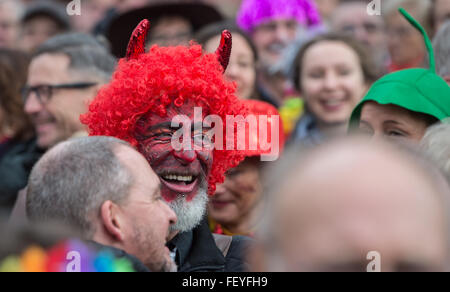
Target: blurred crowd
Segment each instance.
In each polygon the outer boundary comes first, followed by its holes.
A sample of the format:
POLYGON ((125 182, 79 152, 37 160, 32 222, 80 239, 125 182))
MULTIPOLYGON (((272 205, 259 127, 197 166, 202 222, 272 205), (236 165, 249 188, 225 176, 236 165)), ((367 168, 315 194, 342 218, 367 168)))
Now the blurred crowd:
MULTIPOLYGON (((322 271, 387 271, 450 271, 450 65, 450 0, 117 0, 0 0, 0 271, 163 271, 167 272, 322 271), (201 106, 206 115, 247 114, 280 118, 280 125, 267 121, 281 157, 275 161, 264 161, 265 151, 192 150, 174 150, 168 141, 175 131, 169 121, 180 113, 193 120, 195 106, 201 106), (66 253, 77 251, 82 255, 81 268, 68 265, 66 253), (232 52, 228 57, 229 41, 224 29, 232 33, 232 52), (375 267, 367 255, 374 253, 380 257, 375 267)), ((209 134, 192 131, 193 141, 209 134)), ((247 142, 261 137, 244 137, 247 142)))

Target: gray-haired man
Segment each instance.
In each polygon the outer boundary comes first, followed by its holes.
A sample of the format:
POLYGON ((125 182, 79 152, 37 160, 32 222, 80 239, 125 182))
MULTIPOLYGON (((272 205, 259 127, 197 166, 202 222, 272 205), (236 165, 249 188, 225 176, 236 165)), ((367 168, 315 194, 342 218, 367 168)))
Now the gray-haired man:
POLYGON ((176 267, 166 246, 170 226, 176 223, 176 215, 161 197, 159 179, 150 167, 144 157, 125 142, 109 137, 85 137, 67 141, 57 145, 46 153, 33 169, 29 181, 26 205, 29 219, 34 222, 60 221, 80 231, 86 239, 121 250, 136 257, 152 271, 176 271, 176 267))
POLYGON ((109 82, 116 65, 116 61, 103 45, 91 36, 83 34, 66 34, 52 38, 42 45, 33 56, 29 71, 27 86, 24 90, 25 110, 31 118, 36 130, 38 147, 46 149, 70 137, 75 133, 85 129, 79 120, 79 116, 87 111, 87 102, 95 97, 99 88, 104 84, 109 82))

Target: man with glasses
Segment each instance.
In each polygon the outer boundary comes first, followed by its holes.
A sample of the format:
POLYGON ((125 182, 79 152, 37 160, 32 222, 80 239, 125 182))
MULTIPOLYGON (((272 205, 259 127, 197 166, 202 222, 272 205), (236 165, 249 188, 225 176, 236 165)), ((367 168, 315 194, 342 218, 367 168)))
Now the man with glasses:
POLYGON ((27 85, 23 90, 23 95, 26 112, 30 117, 35 127, 37 138, 37 143, 39 147, 46 149, 60 142, 69 138, 78 132, 86 130, 79 120, 79 116, 87 111, 86 103, 94 98, 99 88, 109 80, 115 67, 115 60, 103 46, 90 36, 79 34, 69 34, 53 38, 40 47, 34 55, 30 65, 27 85))
MULTIPOLYGON (((41 46, 32 57, 27 83, 22 91, 26 113, 30 116, 36 132, 36 152, 42 152, 59 143, 80 133, 84 133, 85 128, 79 120, 79 116, 87 111, 87 103, 95 97, 99 88, 110 80, 116 65, 116 60, 98 40, 91 36, 83 34, 63 34, 50 39, 41 46)), ((23 197, 19 197, 13 217, 24 217, 23 197)), ((23 165, 23 170, 26 174, 26 179, 33 165, 23 165)), ((3 171, 10 171, 0 165, 0 177, 3 171)), ((24 180, 21 188, 25 187, 28 181, 24 180)))

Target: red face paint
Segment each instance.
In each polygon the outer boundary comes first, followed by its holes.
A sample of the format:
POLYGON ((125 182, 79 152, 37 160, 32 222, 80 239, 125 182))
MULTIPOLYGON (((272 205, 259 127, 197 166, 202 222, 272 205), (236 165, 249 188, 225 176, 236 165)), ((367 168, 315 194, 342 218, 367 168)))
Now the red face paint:
MULTIPOLYGON (((194 150, 192 145, 191 150, 183 149, 177 152, 172 146, 172 136, 180 128, 171 128, 172 119, 177 115, 183 115, 188 116, 191 121, 192 130, 194 127, 194 122, 202 122, 200 121, 194 121, 194 102, 188 102, 183 105, 179 106, 172 105, 167 108, 167 116, 161 117, 153 113, 150 113, 142 117, 137 124, 136 129, 136 136, 139 143, 138 149, 145 157, 162 182, 162 196, 168 203, 174 200, 178 197, 184 195, 188 202, 192 200, 202 187, 206 192, 208 187, 207 180, 211 172, 213 161, 213 149, 208 149, 194 150)), ((201 133, 192 132, 191 139, 191 145, 200 138, 209 129, 205 127, 201 133)), ((203 113, 202 119, 209 113, 203 113)))

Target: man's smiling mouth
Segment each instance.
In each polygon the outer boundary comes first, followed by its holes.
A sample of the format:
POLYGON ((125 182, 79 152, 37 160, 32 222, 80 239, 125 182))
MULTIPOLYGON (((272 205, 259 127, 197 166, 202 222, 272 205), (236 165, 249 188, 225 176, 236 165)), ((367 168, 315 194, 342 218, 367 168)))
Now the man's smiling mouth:
POLYGON ((167 188, 171 190, 179 193, 188 194, 192 192, 198 184, 198 179, 199 181, 198 175, 190 174, 186 175, 186 174, 169 173, 159 176, 162 182, 167 188))

